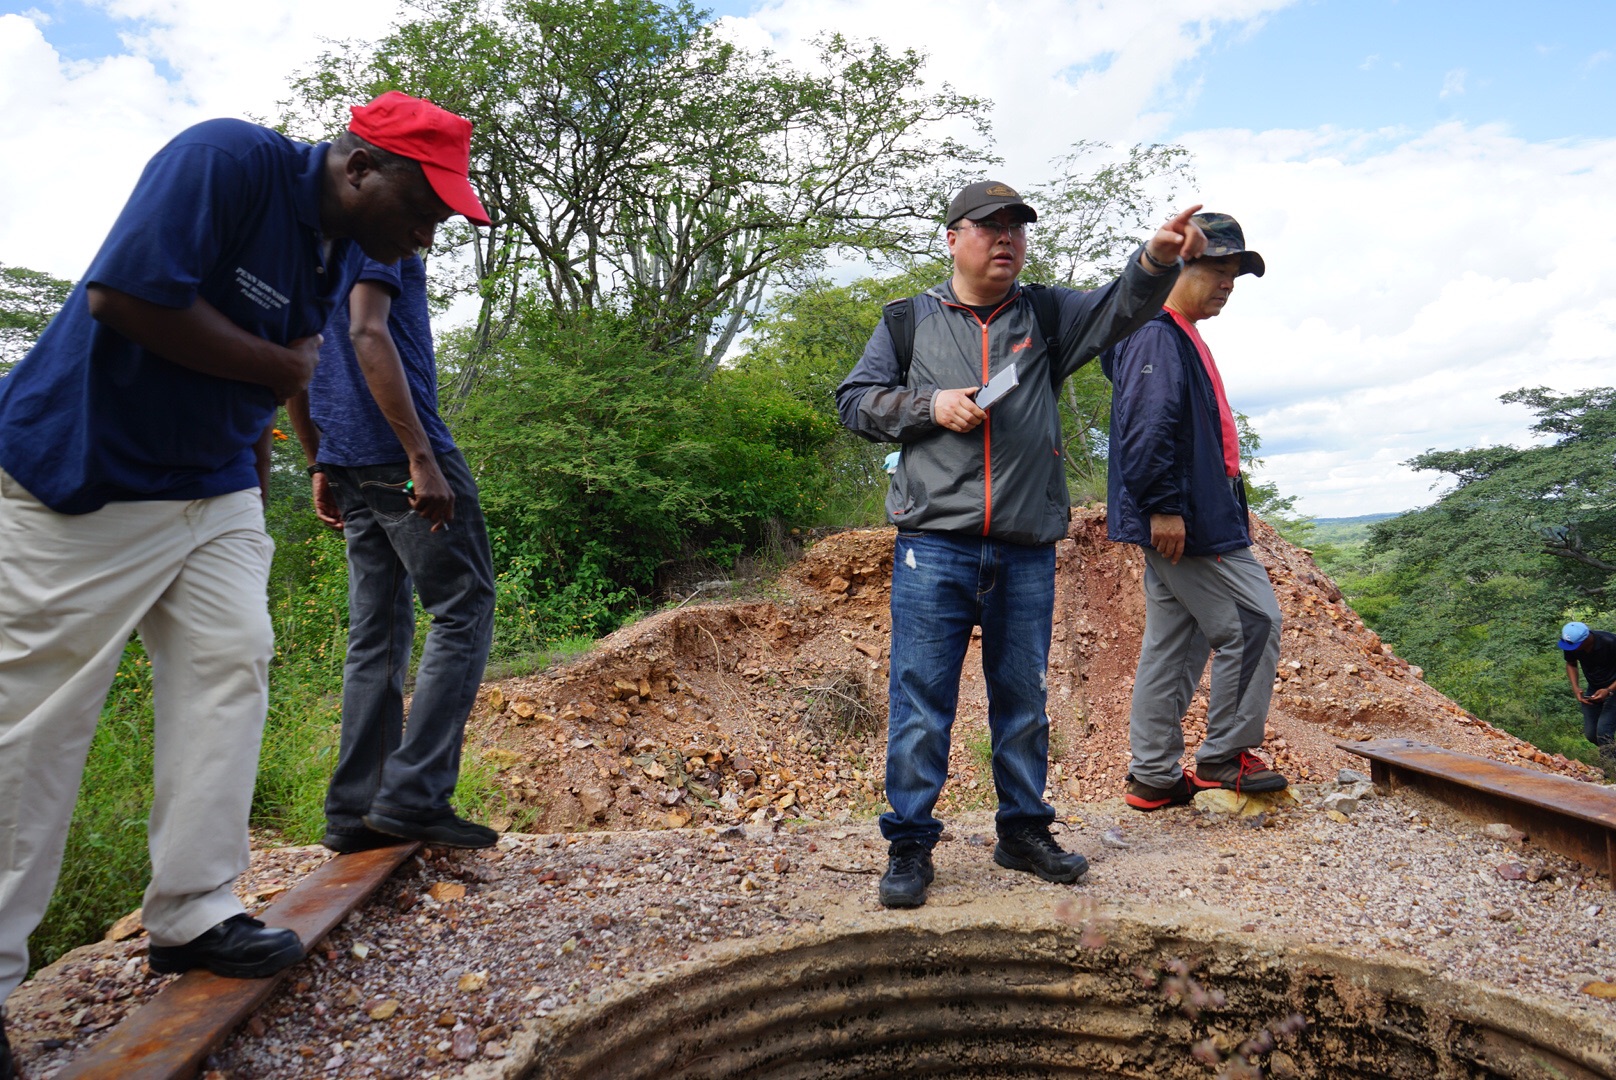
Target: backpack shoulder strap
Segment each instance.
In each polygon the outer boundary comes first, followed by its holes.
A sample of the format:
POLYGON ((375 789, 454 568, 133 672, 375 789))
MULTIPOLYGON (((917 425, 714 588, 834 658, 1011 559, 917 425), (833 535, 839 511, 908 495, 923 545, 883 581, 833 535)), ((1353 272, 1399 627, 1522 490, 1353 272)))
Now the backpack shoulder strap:
POLYGON ((915 318, 913 297, 890 301, 883 306, 882 320, 892 340, 899 371, 899 385, 906 385, 912 360, 915 334, 915 318))
POLYGON ((1051 378, 1055 382, 1054 372, 1059 369, 1054 360, 1059 350, 1059 299, 1055 291, 1040 283, 1025 283, 1022 288, 1028 295, 1033 308, 1040 334, 1044 340, 1050 362, 1051 378))

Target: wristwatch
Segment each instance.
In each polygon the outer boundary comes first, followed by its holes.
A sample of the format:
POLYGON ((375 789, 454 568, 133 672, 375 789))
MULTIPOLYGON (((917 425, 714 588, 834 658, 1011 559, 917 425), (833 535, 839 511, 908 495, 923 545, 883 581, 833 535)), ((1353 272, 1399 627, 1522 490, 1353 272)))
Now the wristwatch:
POLYGON ((318 473, 324 473, 325 471, 323 464, 317 462, 306 467, 307 474, 311 477, 318 473))

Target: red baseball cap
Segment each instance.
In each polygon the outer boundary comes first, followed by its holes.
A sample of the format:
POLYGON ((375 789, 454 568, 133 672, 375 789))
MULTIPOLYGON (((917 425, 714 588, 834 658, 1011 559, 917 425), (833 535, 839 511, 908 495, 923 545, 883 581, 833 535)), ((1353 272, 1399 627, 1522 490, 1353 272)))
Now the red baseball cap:
POLYGON ((376 147, 417 161, 437 196, 454 211, 476 225, 488 227, 491 223, 468 178, 472 123, 428 101, 390 90, 364 106, 352 106, 349 131, 376 147))

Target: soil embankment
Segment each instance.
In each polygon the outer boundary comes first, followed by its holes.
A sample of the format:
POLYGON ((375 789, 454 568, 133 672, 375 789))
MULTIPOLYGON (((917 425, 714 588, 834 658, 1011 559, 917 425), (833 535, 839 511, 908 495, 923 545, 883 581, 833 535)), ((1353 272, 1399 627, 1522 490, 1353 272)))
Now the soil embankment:
MULTIPOLYGON (((584 659, 555 671, 487 686, 470 738, 499 764, 523 831, 675 827, 768 818, 860 816, 881 802, 892 530, 840 532, 817 543, 779 582, 779 598, 667 610, 615 633, 584 659)), ((1286 622, 1265 750, 1293 780, 1324 780, 1359 760, 1335 747, 1339 740, 1401 736, 1589 780, 1598 775, 1581 763, 1551 755, 1482 722, 1430 687, 1362 623, 1310 557, 1258 522, 1255 549, 1274 584, 1286 622)), ((1058 552, 1055 628, 1050 667, 1051 791, 1056 800, 1100 801, 1118 795, 1127 769, 1127 713, 1144 617, 1139 550, 1105 541, 1103 511, 1080 510, 1058 552)), ((944 812, 985 808, 992 800, 986 757, 986 701, 978 643, 966 660, 944 812)), ((1187 717, 1186 736, 1191 752, 1205 734, 1205 683, 1187 717)))

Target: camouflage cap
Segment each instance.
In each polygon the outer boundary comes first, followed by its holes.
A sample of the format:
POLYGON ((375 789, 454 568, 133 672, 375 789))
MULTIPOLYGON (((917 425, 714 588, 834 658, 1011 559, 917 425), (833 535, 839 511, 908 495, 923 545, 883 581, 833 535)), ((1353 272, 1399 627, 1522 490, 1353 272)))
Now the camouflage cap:
POLYGON ((1242 256, 1239 274, 1253 274, 1261 278, 1265 272, 1265 264, 1261 255, 1246 248, 1242 229, 1236 219, 1227 214, 1208 212, 1194 215, 1191 219, 1206 235, 1207 245, 1201 258, 1215 258, 1237 254, 1242 256))
POLYGON ((1002 209, 1008 209, 1014 212, 1017 221, 1034 222, 1038 219, 1036 211, 1024 202, 1016 191, 1004 183, 990 180, 976 182, 968 185, 952 198, 947 210, 944 224, 951 225, 962 218, 968 218, 974 221, 983 219, 1002 209))

